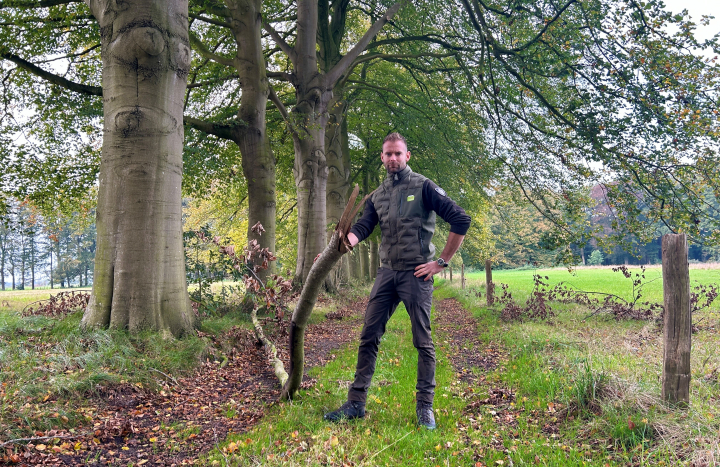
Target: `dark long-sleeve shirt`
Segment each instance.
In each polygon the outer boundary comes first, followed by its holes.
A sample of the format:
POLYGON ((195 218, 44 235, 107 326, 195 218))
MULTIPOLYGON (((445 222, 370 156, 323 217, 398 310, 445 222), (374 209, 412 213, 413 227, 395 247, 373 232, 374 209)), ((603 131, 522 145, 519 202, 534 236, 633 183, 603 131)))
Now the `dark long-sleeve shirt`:
MULTIPOLYGON (((450 232, 460 235, 465 235, 471 223, 471 219, 460 206, 447 196, 443 190, 438 187, 435 183, 428 179, 423 183, 422 198, 425 209, 435 211, 437 215, 450 224, 450 232)), ((372 232, 379 221, 375 207, 370 198, 368 198, 361 218, 352 227, 350 231, 361 241, 368 237, 372 232)))

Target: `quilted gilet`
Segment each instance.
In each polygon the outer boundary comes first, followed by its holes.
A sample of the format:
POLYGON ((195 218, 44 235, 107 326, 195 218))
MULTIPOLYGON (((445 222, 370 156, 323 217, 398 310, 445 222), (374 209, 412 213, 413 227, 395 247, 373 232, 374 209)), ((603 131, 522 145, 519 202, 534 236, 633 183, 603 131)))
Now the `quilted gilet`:
POLYGON ((424 183, 427 178, 413 172, 407 167, 397 174, 391 174, 373 194, 371 198, 377 213, 382 234, 382 238, 379 252, 381 267, 397 270, 412 270, 417 266, 434 260, 435 248, 431 242, 435 229, 436 215, 434 211, 425 209, 422 193, 424 183))

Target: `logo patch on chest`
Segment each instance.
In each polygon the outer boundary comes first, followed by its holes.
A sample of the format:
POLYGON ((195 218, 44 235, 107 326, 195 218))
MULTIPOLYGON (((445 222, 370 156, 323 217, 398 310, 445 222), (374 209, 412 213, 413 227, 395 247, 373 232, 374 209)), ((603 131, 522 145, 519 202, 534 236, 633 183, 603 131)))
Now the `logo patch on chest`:
POLYGON ((415 198, 415 196, 414 195, 410 195, 407 197, 407 201, 409 202, 414 200, 415 198))

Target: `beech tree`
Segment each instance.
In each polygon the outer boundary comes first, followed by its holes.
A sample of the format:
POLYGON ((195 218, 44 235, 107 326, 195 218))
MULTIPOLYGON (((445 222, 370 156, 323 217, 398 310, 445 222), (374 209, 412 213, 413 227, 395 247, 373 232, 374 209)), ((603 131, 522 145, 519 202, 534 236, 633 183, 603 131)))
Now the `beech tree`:
POLYGON ((296 18, 294 22, 297 32, 292 46, 283 36, 282 32, 268 23, 264 25, 276 44, 287 56, 292 65, 292 70, 287 77, 295 91, 295 102, 290 113, 284 111, 291 126, 295 151, 294 174, 297 192, 298 226, 298 248, 295 280, 301 284, 307 276, 317 253, 323 251, 327 243, 327 201, 328 163, 325 145, 325 136, 329 107, 333 95, 332 91, 335 85, 350 69, 355 59, 362 53, 373 38, 396 13, 402 4, 396 3, 378 18, 351 49, 326 72, 321 72, 318 67, 317 47, 319 6, 317 1, 299 0, 296 4, 296 18))
MULTIPOLYGON (((276 177, 275 158, 271 149, 267 131, 267 103, 271 90, 268 83, 264 50, 261 34, 262 4, 261 0, 227 0, 224 5, 211 2, 194 2, 191 17, 194 23, 190 33, 191 42, 200 59, 191 70, 192 78, 186 102, 187 111, 194 110, 194 101, 200 109, 206 106, 208 95, 218 99, 222 103, 206 118, 187 115, 184 123, 194 129, 232 142, 239 148, 243 173, 247 186, 248 210, 247 241, 257 240, 261 247, 276 251, 276 177), (250 228, 259 221, 263 226, 266 232, 261 236, 250 228), (229 92, 227 81, 235 81, 237 88, 229 92), (235 94, 239 94, 239 103, 234 102, 235 94)), ((258 272, 263 278, 272 273, 272 268, 258 272)))
MULTIPOLYGON (((186 287, 181 220, 181 198, 183 131, 182 119, 185 89, 190 60, 187 1, 139 2, 87 1, 90 11, 70 1, 52 0, 45 2, 16 2, 0 4, 0 9, 11 12, 8 31, 17 30, 20 38, 31 44, 28 25, 36 22, 69 42, 61 58, 77 65, 70 76, 92 82, 101 64, 92 61, 98 47, 91 29, 87 32, 78 24, 91 19, 90 12, 99 26, 102 55, 102 86, 78 82, 44 69, 3 47, 2 57, 32 75, 42 77, 44 83, 84 94, 103 97, 103 148, 100 162, 97 219, 97 246, 92 297, 82 321, 82 326, 110 326, 137 331, 148 327, 176 337, 192 330, 194 322, 186 287), (90 55, 89 66, 75 60, 90 55), (78 53, 73 50, 89 42, 88 48, 78 53)), ((37 53, 48 53, 51 49, 33 44, 30 48, 37 53)))
POLYGON ((183 101, 190 58, 187 16, 187 0, 168 0, 150 3, 139 1, 117 3, 113 1, 89 0, 88 4, 100 27, 103 63, 104 137, 100 168, 97 216, 97 244, 93 291, 82 321, 83 327, 108 326, 136 331, 149 328, 177 336, 192 331, 194 322, 186 286, 181 216, 182 153, 183 143, 183 101))

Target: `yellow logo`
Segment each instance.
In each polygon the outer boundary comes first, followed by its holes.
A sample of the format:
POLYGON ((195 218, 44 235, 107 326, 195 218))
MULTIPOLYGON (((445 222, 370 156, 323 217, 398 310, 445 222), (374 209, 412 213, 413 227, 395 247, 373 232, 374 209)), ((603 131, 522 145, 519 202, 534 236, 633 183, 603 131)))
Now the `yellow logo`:
POLYGON ((413 201, 415 199, 414 195, 409 195, 407 198, 408 203, 409 201, 413 201))

